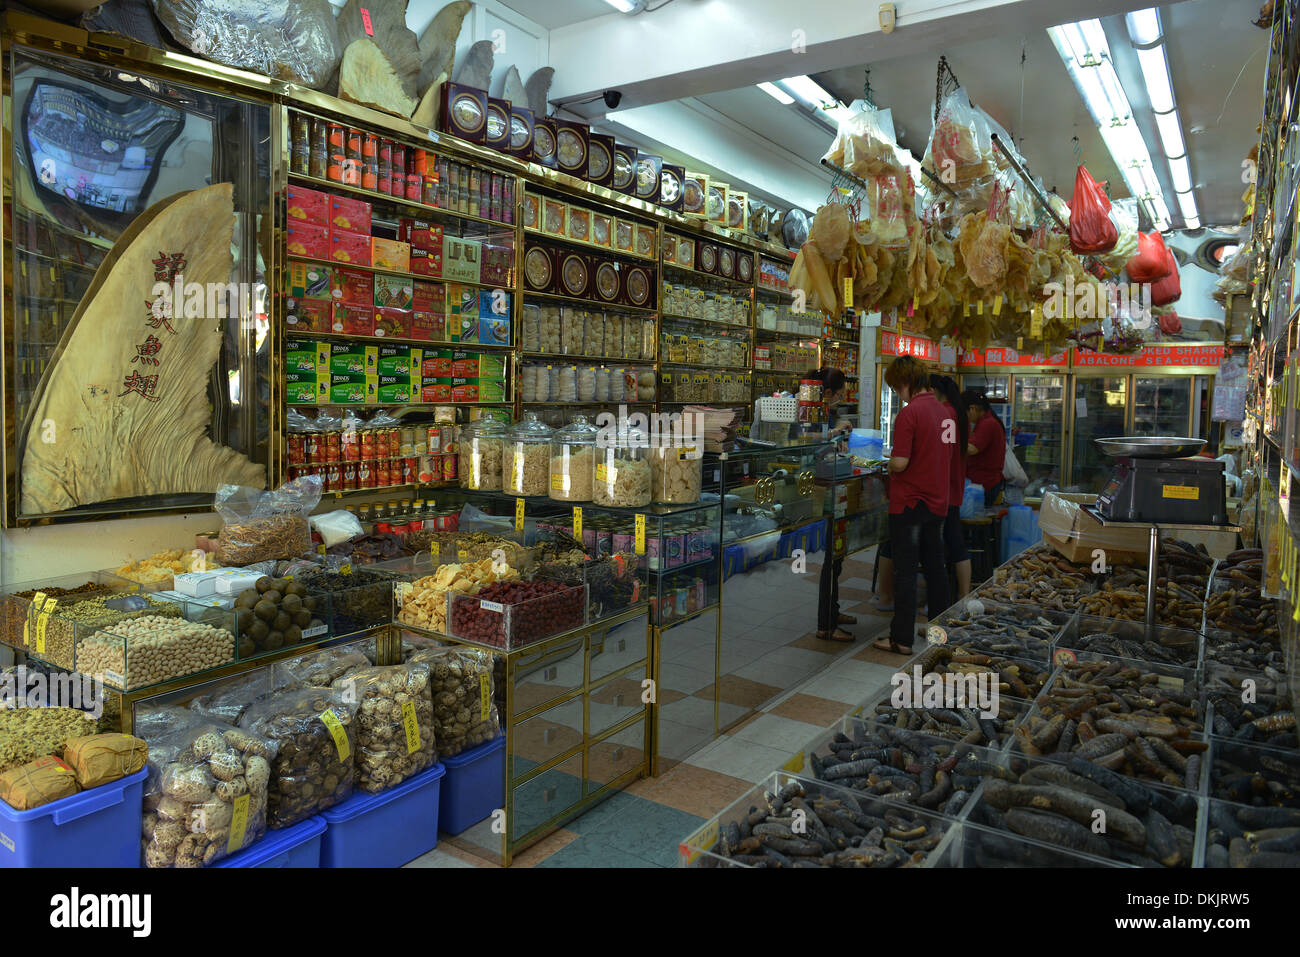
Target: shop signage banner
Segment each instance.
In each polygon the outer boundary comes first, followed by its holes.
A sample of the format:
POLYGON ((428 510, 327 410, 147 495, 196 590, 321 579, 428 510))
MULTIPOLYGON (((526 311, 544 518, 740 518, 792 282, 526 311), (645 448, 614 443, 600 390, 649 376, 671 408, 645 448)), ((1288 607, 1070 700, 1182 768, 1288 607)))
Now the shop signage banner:
POLYGON ((1067 353, 1062 351, 1046 356, 1042 352, 1024 353, 1011 348, 990 348, 986 350, 965 350, 961 355, 960 366, 1056 366, 1065 367, 1067 363, 1067 353))
POLYGON ((881 331, 881 354, 885 356, 912 356, 927 361, 938 362, 940 358, 940 348, 938 343, 923 337, 881 331))
POLYGON ((1139 354, 1125 355, 1078 350, 1073 350, 1073 368, 1097 368, 1203 367, 1217 369, 1224 356, 1224 345, 1184 346, 1145 345, 1139 354))

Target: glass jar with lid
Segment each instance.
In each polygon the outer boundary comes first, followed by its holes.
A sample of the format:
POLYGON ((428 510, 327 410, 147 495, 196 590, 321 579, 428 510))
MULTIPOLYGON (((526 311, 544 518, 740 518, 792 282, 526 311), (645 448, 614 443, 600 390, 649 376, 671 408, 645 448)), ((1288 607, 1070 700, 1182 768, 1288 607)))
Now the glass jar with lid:
POLYGON ((503 489, 510 494, 525 496, 543 496, 549 493, 550 444, 555 431, 540 420, 536 412, 527 412, 523 420, 510 429, 504 458, 503 489))
POLYGON ((703 464, 702 445, 682 442, 659 447, 650 450, 652 497, 653 501, 666 504, 688 504, 698 502, 701 494, 703 464))
POLYGON ((576 415, 567 427, 556 432, 551 439, 550 478, 549 497, 554 500, 574 502, 591 502, 596 453, 596 440, 600 430, 590 424, 585 415, 576 415))
POLYGON ((609 447, 597 449, 592 501, 598 505, 621 507, 638 507, 646 505, 651 501, 651 470, 645 433, 634 426, 627 426, 618 430, 609 447))
POLYGON ((466 425, 462 430, 459 446, 459 484, 461 488, 476 490, 500 490, 502 486, 502 467, 506 434, 506 425, 493 418, 484 418, 466 425))

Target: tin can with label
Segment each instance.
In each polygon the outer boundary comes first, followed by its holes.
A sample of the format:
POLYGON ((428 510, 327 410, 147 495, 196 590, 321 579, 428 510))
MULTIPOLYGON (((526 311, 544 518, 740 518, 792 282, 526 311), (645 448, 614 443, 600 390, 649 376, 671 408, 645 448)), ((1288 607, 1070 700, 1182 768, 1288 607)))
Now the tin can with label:
POLYGON ((372 429, 367 429, 359 432, 360 440, 360 447, 361 459, 372 459, 377 456, 376 443, 376 431, 372 429))
POLYGON ((676 617, 676 608, 675 597, 671 591, 660 598, 658 607, 659 615, 659 620, 661 624, 672 620, 676 617))
POLYGON ((436 524, 436 530, 441 531, 453 531, 457 529, 458 525, 458 513, 451 511, 445 511, 438 514, 436 524))
POLYGON ((346 491, 352 491, 358 489, 358 463, 354 461, 352 462, 344 462, 342 465, 342 489, 346 491))
POLYGON ((683 617, 690 614, 689 603, 691 590, 684 586, 678 586, 675 590, 676 613, 678 617, 683 617))
POLYGON ((308 174, 310 166, 310 118, 304 114, 294 111, 291 116, 291 172, 298 174, 308 174))
POLYGON ((310 118, 310 135, 309 174, 313 177, 321 179, 327 178, 329 159, 327 124, 323 119, 310 118))
POLYGON ((596 557, 607 557, 613 553, 612 531, 607 527, 597 527, 595 531, 596 541, 595 539, 596 557))
POLYGON ((427 455, 419 456, 419 468, 417 472, 417 480, 422 484, 428 484, 441 479, 441 465, 437 456, 427 455))
POLYGON ((388 460, 384 458, 376 459, 375 468, 375 488, 385 488, 390 485, 389 478, 389 469, 388 460))
POLYGON ((411 456, 402 458, 402 469, 401 474, 402 480, 402 484, 412 484, 417 483, 420 469, 420 461, 419 457, 411 456))
POLYGON ((327 147, 328 151, 327 178, 332 181, 342 183, 345 158, 344 128, 340 123, 328 122, 327 127, 327 147))
POLYGON ((442 481, 447 482, 453 482, 457 481, 458 457, 457 453, 443 453, 441 457, 442 465, 442 481))
POLYGON ((393 531, 393 526, 387 521, 375 522, 374 530, 376 534, 391 534, 393 531))
POLYGON ((647 535, 646 540, 646 552, 645 556, 647 568, 651 570, 659 570, 663 567, 661 554, 662 538, 659 536, 653 536, 647 535))
POLYGON ((412 455, 421 456, 428 454, 427 441, 427 430, 422 427, 418 427, 413 430, 414 436, 412 455))
POLYGON ((358 467, 358 489, 372 489, 376 488, 377 468, 376 460, 372 458, 363 458, 358 467))
POLYGON ((378 174, 376 191, 387 194, 391 192, 392 158, 392 142, 385 138, 379 138, 378 145, 378 174))
POLYGON ((361 129, 347 128, 345 136, 345 143, 343 173, 343 184, 348 185, 359 186, 361 182, 362 148, 363 135, 361 129))
POLYGON ((341 457, 344 462, 357 462, 362 458, 359 433, 354 429, 350 429, 341 433, 341 457))
POLYGON ((439 180, 437 170, 437 165, 430 156, 423 178, 423 191, 422 202, 431 206, 436 206, 438 202, 439 180))
POLYGON ((342 489, 342 468, 341 463, 336 462, 325 466, 326 479, 322 487, 322 491, 338 491, 342 489))
MULTIPOLYGON (((401 441, 400 432, 397 428, 386 429, 387 441, 387 457, 394 458, 401 456, 401 441)), ((381 449, 381 455, 383 454, 381 449)))
POLYGON ((304 437, 305 463, 309 465, 318 465, 324 463, 324 451, 323 438, 320 433, 307 433, 304 437))
POLYGON ((614 553, 630 554, 634 551, 635 543, 635 537, 633 533, 613 532, 611 546, 614 553))
POLYGON ((420 148, 409 148, 408 152, 405 188, 405 197, 409 200, 416 202, 422 201, 424 176, 426 169, 426 151, 420 148))
POLYGON ((441 440, 442 434, 441 427, 437 426, 428 426, 426 432, 427 452, 430 454, 440 453, 443 449, 441 440))
POLYGON ((306 448, 306 436, 301 433, 290 433, 287 437, 287 457, 289 465, 303 465, 307 463, 306 448))
POLYGON ((706 583, 703 578, 696 577, 693 586, 697 609, 705 608, 708 604, 706 583))
POLYGON ((325 463, 337 463, 342 461, 342 433, 338 431, 332 431, 324 433, 325 449, 325 463))
POLYGON ((364 133, 362 143, 361 187, 372 191, 377 189, 379 168, 378 151, 378 137, 371 133, 364 133))
POLYGON ((502 216, 502 222, 508 225, 513 224, 514 216, 514 182, 512 177, 505 177, 503 185, 502 216))
POLYGON ((407 427, 399 430, 399 455, 404 458, 414 454, 415 435, 416 431, 414 428, 407 427))
POLYGON ((684 564, 685 534, 674 533, 665 536, 664 559, 664 568, 672 568, 684 564))
POLYGON ((405 195, 406 151, 404 145, 396 142, 391 145, 391 177, 389 194, 400 197, 405 195))
POLYGON ((456 441, 456 427, 452 425, 444 425, 440 427, 441 429, 441 441, 440 445, 441 449, 444 453, 456 451, 455 443, 456 441))

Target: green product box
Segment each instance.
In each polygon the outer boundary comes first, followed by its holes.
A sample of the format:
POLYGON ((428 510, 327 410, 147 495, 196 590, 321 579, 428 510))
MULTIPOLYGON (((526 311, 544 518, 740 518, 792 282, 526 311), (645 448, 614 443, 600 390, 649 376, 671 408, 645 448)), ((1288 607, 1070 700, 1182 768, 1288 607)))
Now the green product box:
POLYGON ((479 376, 485 378, 503 378, 506 373, 506 355, 497 353, 484 353, 479 356, 479 376))
MULTIPOLYGON (((286 353, 285 368, 288 373, 317 374, 321 371, 318 365, 317 343, 312 340, 286 340, 286 353)), ((329 364, 326 363, 326 372, 329 364)))
POLYGON ((369 403, 374 401, 367 398, 368 386, 364 377, 360 377, 360 381, 331 384, 329 388, 329 403, 337 405, 360 405, 369 403))
POLYGON ((419 347, 399 346, 379 346, 377 356, 377 373, 381 376, 401 376, 407 381, 420 378, 421 373, 422 351, 419 347))
POLYGON ((329 300, 331 296, 331 286, 332 274, 329 266, 292 261, 289 265, 289 296, 298 299, 314 299, 329 300))
POLYGON ((506 383, 503 379, 479 377, 479 401, 506 401, 506 383))
POLYGON ((377 396, 375 400, 380 404, 407 404, 413 401, 412 397, 416 388, 408 382, 396 382, 389 384, 382 384, 377 387, 377 396))
POLYGON ((317 378, 313 376, 299 381, 289 381, 286 385, 286 402, 291 405, 312 405, 328 401, 330 394, 330 385, 328 380, 317 378))
POLYGON ((377 373, 378 361, 378 346, 363 346, 352 343, 331 343, 330 347, 331 351, 329 368, 330 374, 372 375, 377 373))

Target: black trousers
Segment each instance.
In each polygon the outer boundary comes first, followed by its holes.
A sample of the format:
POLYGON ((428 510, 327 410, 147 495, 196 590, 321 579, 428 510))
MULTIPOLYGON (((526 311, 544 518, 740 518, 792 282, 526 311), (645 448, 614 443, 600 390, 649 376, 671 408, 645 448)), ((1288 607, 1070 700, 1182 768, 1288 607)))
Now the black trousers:
POLYGON ((818 620, 818 630, 822 632, 830 631, 838 626, 839 606, 839 578, 842 571, 843 559, 833 559, 832 529, 828 521, 828 533, 826 551, 821 570, 820 577, 818 620))
POLYGON ((919 503, 899 514, 890 514, 890 528, 894 565, 895 610, 891 624, 891 637, 895 644, 909 649, 913 642, 917 601, 916 588, 918 564, 925 576, 928 596, 929 615, 932 620, 949 605, 943 534, 944 516, 935 515, 919 503))

